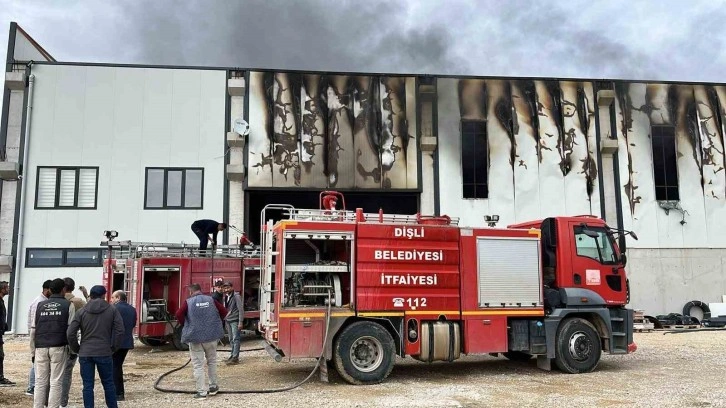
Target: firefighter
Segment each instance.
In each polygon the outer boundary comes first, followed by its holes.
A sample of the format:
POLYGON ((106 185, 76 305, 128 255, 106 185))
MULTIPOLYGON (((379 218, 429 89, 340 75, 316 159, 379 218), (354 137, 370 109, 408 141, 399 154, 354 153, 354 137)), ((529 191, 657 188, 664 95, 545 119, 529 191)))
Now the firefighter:
POLYGON ((220 223, 216 221, 207 219, 202 219, 194 222, 191 226, 192 231, 198 238, 200 242, 199 250, 204 252, 207 248, 208 242, 211 241, 213 250, 216 249, 217 243, 217 236, 218 232, 227 229, 227 223, 220 223))
POLYGON ((189 344, 189 349, 196 385, 196 393, 193 399, 204 399, 209 395, 216 395, 219 390, 217 379, 217 343, 224 335, 222 323, 227 313, 223 305, 208 295, 202 294, 200 284, 192 284, 188 286, 190 296, 186 301, 182 302, 176 314, 177 321, 182 328, 182 342, 189 344), (209 385, 207 388, 204 372, 205 359, 208 367, 208 377, 209 385))

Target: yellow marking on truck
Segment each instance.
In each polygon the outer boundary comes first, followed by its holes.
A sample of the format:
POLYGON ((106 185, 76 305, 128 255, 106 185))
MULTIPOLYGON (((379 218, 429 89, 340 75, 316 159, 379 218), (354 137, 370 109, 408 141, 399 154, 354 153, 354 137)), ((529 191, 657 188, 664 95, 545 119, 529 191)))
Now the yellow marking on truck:
POLYGON ((419 310, 417 311, 406 311, 405 313, 408 315, 443 315, 454 314, 458 314, 461 312, 457 310, 451 311, 433 311, 419 310))
POLYGON ((507 315, 518 316, 522 315, 529 316, 539 316, 544 315, 544 310, 488 310, 486 311, 463 311, 462 315, 468 316, 485 315, 507 315))
MULTIPOLYGON (((281 318, 296 318, 305 317, 309 318, 314 317, 325 317, 326 313, 324 312, 289 312, 287 313, 280 313, 279 316, 281 318)), ((330 317, 344 317, 355 316, 354 312, 332 312, 330 317)))
POLYGON ((358 316, 363 317, 400 317, 404 316, 404 312, 360 312, 359 311, 358 316))
POLYGON ((537 229, 531 229, 527 232, 532 235, 537 235, 538 238, 541 238, 541 230, 537 229))
POLYGON ((281 221, 280 222, 280 227, 283 231, 285 229, 289 226, 294 226, 298 225, 298 223, 297 221, 287 220, 283 220, 281 221))

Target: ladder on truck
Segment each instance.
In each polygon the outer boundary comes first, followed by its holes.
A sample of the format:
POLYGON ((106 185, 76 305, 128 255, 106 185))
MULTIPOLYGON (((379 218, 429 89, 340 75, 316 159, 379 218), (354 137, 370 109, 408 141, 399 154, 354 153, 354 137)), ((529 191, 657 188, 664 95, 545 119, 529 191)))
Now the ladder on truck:
POLYGON ((151 242, 119 241, 104 241, 100 245, 110 249, 111 253, 112 259, 135 259, 149 257, 166 257, 179 258, 183 257, 196 258, 253 258, 261 255, 259 246, 250 245, 241 248, 239 245, 220 245, 214 250, 210 249, 200 250, 196 244, 175 243, 151 242))

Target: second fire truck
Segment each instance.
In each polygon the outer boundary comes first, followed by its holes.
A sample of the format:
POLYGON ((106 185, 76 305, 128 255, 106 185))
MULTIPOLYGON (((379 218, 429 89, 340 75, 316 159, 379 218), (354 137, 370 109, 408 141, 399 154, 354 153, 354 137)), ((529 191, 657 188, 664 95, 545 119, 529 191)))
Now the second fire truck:
POLYGON ((615 235, 629 233, 610 229, 602 219, 590 216, 555 217, 499 228, 464 228, 448 216, 434 217, 373 214, 345 210, 344 198, 340 193, 326 192, 320 196, 334 194, 343 202, 343 210, 303 210, 284 205, 267 207, 263 212, 260 330, 267 343, 267 350, 275 359, 320 358, 321 364, 330 363, 346 381, 355 384, 381 383, 393 369, 396 356, 409 356, 422 361, 454 361, 464 354, 502 354, 512 360, 536 359, 538 367, 549 370, 554 365, 567 374, 594 371, 603 353, 623 355, 636 351, 633 339, 633 310, 627 309, 628 287, 625 270, 626 258, 616 244, 615 235), (265 211, 282 210, 288 215, 277 223, 266 219, 265 211))

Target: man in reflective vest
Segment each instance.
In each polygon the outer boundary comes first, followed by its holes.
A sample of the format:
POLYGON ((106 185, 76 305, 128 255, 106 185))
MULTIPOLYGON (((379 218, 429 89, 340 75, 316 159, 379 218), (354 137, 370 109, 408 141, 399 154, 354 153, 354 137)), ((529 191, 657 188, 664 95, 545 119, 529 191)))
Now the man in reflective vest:
POLYGON ((190 296, 180 307, 176 314, 177 323, 182 327, 182 342, 189 344, 190 357, 192 361, 197 392, 193 399, 204 399, 209 395, 214 395, 218 393, 217 370, 217 343, 224 335, 222 322, 227 313, 223 305, 215 300, 211 296, 202 294, 200 284, 191 284, 189 288, 190 296), (209 387, 206 386, 204 371, 205 358, 208 367, 209 387))
POLYGON ((60 406, 62 378, 69 353, 67 334, 67 329, 75 314, 75 307, 69 300, 65 299, 65 282, 61 279, 54 279, 50 285, 51 294, 49 298, 38 303, 35 315, 35 327, 31 329, 30 336, 31 352, 33 352, 35 365, 35 382, 37 390, 34 394, 34 407, 41 408, 45 406, 46 392, 49 386, 49 390, 47 407, 56 408, 60 406))

